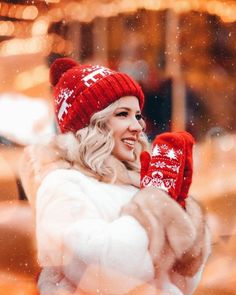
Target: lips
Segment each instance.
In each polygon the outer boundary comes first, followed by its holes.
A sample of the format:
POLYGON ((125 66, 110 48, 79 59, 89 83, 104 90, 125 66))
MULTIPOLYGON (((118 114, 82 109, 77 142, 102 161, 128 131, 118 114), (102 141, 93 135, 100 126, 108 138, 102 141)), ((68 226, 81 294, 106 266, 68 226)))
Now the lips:
POLYGON ((122 139, 122 142, 127 146, 130 148, 134 148, 136 140, 132 138, 124 138, 126 139, 122 139))

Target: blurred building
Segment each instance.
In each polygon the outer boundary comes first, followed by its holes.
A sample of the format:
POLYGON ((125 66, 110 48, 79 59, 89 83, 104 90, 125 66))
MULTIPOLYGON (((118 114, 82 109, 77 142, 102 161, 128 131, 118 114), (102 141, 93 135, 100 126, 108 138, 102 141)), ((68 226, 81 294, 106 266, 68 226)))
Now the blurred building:
MULTIPOLYGON (((195 173, 191 193, 203 204, 208 216, 213 234, 213 252, 201 284, 195 295, 235 295, 236 259, 235 253, 236 221, 234 212, 236 207, 235 167, 236 163, 236 116, 236 1, 228 0, 178 0, 174 1, 98 0, 89 1, 69 0, 1 0, 0 5, 0 104, 7 93, 12 93, 18 107, 22 95, 33 102, 44 101, 49 109, 48 118, 36 125, 28 126, 30 137, 21 137, 16 141, 16 129, 0 134, 0 236, 4 242, 0 243, 0 294, 17 295, 21 291, 28 295, 37 294, 35 283, 38 267, 35 255, 35 247, 34 226, 31 212, 21 187, 18 174, 18 165, 23 146, 31 142, 31 138, 39 138, 38 127, 44 126, 48 119, 51 127, 52 109, 51 91, 48 79, 49 66, 56 57, 70 56, 83 63, 100 63, 130 74, 142 84, 146 97, 144 112, 147 122, 147 131, 151 140, 157 133, 172 129, 185 128, 193 133, 198 141, 195 151, 195 173)), ((9 121, 13 122, 19 109, 13 108, 4 113, 9 121)), ((6 130, 3 125, 8 123, 1 121, 0 130, 6 130)))
MULTIPOLYGON (((9 91, 16 91, 34 97, 50 98, 50 88, 48 82, 48 64, 57 56, 71 56, 82 62, 102 63, 129 73, 142 83, 149 98, 151 93, 158 95, 158 86, 177 73, 171 72, 167 69, 168 65, 178 63, 180 75, 186 89, 194 94, 198 101, 188 102, 190 95, 185 95, 185 103, 180 108, 185 109, 178 120, 188 129, 193 131, 197 138, 202 138, 211 127, 219 126, 229 131, 234 131, 236 127, 234 116, 236 91, 235 86, 236 36, 235 15, 236 7, 234 1, 198 1, 177 1, 171 4, 161 0, 158 5, 151 1, 146 1, 142 4, 131 1, 93 1, 89 4, 79 1, 62 1, 57 0, 43 1, 0 1, 0 92, 9 91), (177 24, 175 32, 171 32, 170 27, 171 20, 168 14, 171 7, 177 14, 177 24), (171 55, 171 46, 177 49, 175 56, 171 55), (180 118, 186 116, 186 120, 180 118)), ((163 108, 163 101, 155 106, 163 108)), ((168 114, 166 121, 170 121, 172 114, 168 114)), ((163 113, 169 112, 163 109, 163 113)), ((168 110, 169 100, 166 107, 168 110)))

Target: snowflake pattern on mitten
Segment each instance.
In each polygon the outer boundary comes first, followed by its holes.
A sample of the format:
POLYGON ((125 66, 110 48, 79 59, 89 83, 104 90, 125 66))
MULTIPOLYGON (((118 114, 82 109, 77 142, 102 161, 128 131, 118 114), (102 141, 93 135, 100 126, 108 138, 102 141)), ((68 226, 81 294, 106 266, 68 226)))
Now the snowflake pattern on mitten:
POLYGON ((168 192, 171 188, 175 189, 176 185, 176 180, 173 174, 179 173, 180 165, 180 156, 183 155, 183 149, 174 150, 174 148, 170 148, 166 145, 160 145, 156 144, 153 149, 152 154, 153 159, 157 159, 150 164, 152 172, 151 171, 151 176, 146 175, 142 180, 142 186, 146 187, 151 186, 157 187, 168 192), (164 170, 165 172, 161 171, 164 170))
MULTIPOLYGON (((185 141, 183 135, 179 133, 163 133, 155 138, 148 168, 145 174, 141 179, 141 188, 151 186, 156 187, 165 191, 174 199, 177 200, 181 189, 183 178, 183 174, 185 162, 185 141)), ((141 166, 144 165, 144 160, 143 162, 141 158, 141 166)))

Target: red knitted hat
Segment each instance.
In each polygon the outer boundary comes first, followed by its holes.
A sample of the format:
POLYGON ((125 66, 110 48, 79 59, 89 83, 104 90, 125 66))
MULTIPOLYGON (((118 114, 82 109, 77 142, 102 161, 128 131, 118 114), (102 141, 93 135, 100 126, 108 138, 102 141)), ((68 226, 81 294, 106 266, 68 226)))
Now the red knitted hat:
POLYGON ((140 86, 130 77, 127 74, 114 71, 105 67, 97 65, 80 65, 72 59, 68 58, 60 58, 55 60, 50 69, 50 81, 55 90, 53 90, 54 96, 55 110, 58 124, 62 133, 69 131, 75 132, 80 129, 85 127, 88 125, 93 114, 104 109, 112 103, 124 96, 134 96, 138 98, 141 110, 143 108, 144 100, 144 95, 140 86))

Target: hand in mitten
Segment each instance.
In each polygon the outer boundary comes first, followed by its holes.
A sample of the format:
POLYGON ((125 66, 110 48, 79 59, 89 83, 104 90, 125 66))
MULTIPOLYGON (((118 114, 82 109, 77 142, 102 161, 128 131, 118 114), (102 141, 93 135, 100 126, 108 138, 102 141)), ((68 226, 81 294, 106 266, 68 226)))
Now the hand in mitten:
POLYGON ((156 137, 153 143, 152 156, 149 155, 148 152, 143 152, 140 157, 141 163, 141 188, 151 186, 167 191, 171 197, 179 202, 182 207, 185 207, 185 203, 184 199, 186 198, 192 179, 192 154, 193 138, 188 132, 177 132, 175 133, 164 133, 156 137))
POLYGON ((185 161, 185 142, 183 136, 176 133, 165 133, 156 137, 153 143, 153 145, 151 157, 148 158, 146 151, 141 156, 141 188, 146 187, 153 186, 168 192, 168 193, 173 199, 177 200, 178 197, 181 190, 185 161))
POLYGON ((190 133, 186 132, 178 132, 184 137, 185 143, 185 147, 186 154, 184 171, 183 176, 183 180, 181 190, 177 200, 184 208, 185 206, 185 200, 188 196, 188 192, 191 184, 192 183, 193 167, 193 157, 192 153, 193 149, 193 146, 195 142, 194 139, 190 133))

